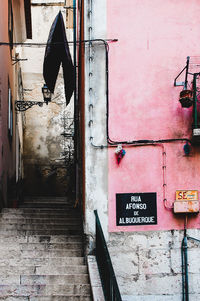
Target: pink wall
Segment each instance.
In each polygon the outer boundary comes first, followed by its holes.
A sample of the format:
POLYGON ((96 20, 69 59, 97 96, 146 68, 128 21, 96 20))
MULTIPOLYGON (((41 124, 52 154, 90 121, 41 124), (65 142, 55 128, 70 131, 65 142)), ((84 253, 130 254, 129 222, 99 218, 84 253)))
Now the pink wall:
MULTIPOLYGON (((200 7, 198 0, 187 1, 159 0, 109 0, 107 13, 108 23, 108 38, 117 38, 118 42, 110 46, 109 57, 109 89, 110 107, 109 128, 111 140, 125 140, 187 138, 191 138, 192 114, 192 109, 183 109, 177 99, 182 88, 173 86, 174 79, 185 65, 187 56, 196 56, 200 55, 199 39, 200 35, 200 25, 199 21, 200 7)), ((147 230, 178 229, 183 228, 184 219, 173 215, 172 210, 167 210, 163 203, 164 194, 163 185, 163 153, 166 153, 166 196, 169 206, 175 199, 175 191, 179 189, 187 189, 200 190, 200 147, 194 146, 189 157, 184 155, 182 142, 173 142, 168 144, 152 146, 124 147, 127 153, 119 165, 117 165, 113 147, 109 149, 109 231, 130 231, 147 230), (157 192, 158 225, 116 227, 116 193, 142 193, 145 192, 157 192)), ((188 227, 200 227, 200 216, 189 218, 188 227)))
MULTIPOLYGON (((0 46, 0 101, 1 101, 0 106, 0 208, 1 206, 1 197, 3 193, 4 200, 6 200, 7 190, 7 179, 10 179, 15 176, 15 126, 14 128, 13 139, 11 144, 9 143, 8 134, 8 78, 12 89, 13 101, 15 100, 15 84, 13 76, 13 68, 11 59, 11 55, 9 46, 0 46)), ((8 1, 2 1, 1 5, 0 16, 0 42, 8 42, 8 1)), ((15 124, 15 115, 13 119, 13 124, 15 124)), ((13 50, 12 56, 14 56, 14 52, 13 50)), ((14 102, 13 104, 13 110, 14 108, 14 102)))

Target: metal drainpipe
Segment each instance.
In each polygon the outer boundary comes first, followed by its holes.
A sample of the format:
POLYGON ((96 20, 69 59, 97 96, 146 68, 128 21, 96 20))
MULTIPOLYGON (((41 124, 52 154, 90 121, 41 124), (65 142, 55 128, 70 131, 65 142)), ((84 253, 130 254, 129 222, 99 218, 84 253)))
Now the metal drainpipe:
POLYGON ((196 73, 194 73, 193 80, 193 127, 194 129, 198 128, 197 113, 197 102, 196 87, 196 82, 198 74, 196 73))
POLYGON ((189 301, 189 289, 188 272, 188 256, 187 233, 187 214, 185 217, 185 218, 184 237, 182 241, 181 248, 182 267, 182 301, 189 301))
POLYGON ((76 66, 77 62, 76 57, 76 50, 77 52, 76 41, 77 37, 76 36, 76 8, 77 10, 76 4, 76 0, 73 0, 73 35, 74 39, 73 56, 74 60, 75 76, 75 80, 74 99, 74 147, 75 167, 75 201, 77 202, 79 198, 79 175, 78 168, 79 170, 78 153, 78 108, 77 97, 77 93, 76 88, 77 90, 77 84, 76 80, 77 76, 77 70, 76 66))

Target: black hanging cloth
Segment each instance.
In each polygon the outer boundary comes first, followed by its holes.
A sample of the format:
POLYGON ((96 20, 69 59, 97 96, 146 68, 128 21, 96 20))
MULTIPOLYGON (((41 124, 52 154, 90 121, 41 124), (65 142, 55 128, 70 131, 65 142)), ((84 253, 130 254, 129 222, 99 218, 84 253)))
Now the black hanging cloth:
POLYGON ((66 106, 69 103, 75 87, 75 72, 71 57, 67 40, 63 18, 61 12, 59 12, 54 21, 51 27, 48 39, 44 58, 43 69, 43 76, 47 86, 52 93, 54 93, 55 86, 57 78, 61 63, 62 63, 64 83, 65 88, 66 106))

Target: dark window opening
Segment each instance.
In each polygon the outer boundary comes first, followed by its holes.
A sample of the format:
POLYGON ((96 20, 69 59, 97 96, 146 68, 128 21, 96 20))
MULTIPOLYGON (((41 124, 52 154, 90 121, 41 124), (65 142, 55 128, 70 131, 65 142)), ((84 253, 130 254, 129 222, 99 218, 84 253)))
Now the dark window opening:
POLYGON ((9 141, 12 142, 13 132, 13 113, 12 98, 12 94, 11 89, 9 83, 8 85, 8 133, 9 141))
POLYGON ((12 4, 11 0, 9 0, 8 3, 8 32, 9 38, 10 48, 12 51, 13 47, 13 13, 12 4))

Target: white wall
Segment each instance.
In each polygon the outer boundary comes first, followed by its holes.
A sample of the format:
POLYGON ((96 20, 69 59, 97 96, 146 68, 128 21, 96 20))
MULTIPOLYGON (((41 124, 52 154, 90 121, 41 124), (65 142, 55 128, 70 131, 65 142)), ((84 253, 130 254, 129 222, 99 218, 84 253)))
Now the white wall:
MULTIPOLYGON (((85 145, 86 187, 86 215, 85 232, 88 236, 89 242, 89 246, 92 250, 94 246, 94 235, 95 223, 94 210, 97 210, 102 223, 102 226, 107 237, 108 231, 108 192, 107 185, 108 165, 107 148, 102 149, 98 146, 106 145, 106 92, 105 69, 105 48, 101 42, 93 42, 90 48, 89 43, 85 43, 85 66, 86 64, 85 73, 85 145)), ((85 1, 85 39, 106 39, 106 0, 100 1, 85 1), (88 14, 91 9, 92 13, 88 14)))

